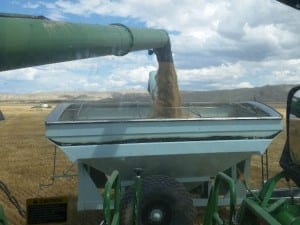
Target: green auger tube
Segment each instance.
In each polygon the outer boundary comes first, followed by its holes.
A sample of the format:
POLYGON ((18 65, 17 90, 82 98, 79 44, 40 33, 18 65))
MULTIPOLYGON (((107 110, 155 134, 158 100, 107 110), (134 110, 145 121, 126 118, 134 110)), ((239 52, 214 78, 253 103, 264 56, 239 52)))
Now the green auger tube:
POLYGON ((168 33, 164 30, 158 29, 146 29, 130 28, 121 24, 113 24, 105 26, 94 24, 88 24, 70 23, 53 21, 41 16, 37 17, 11 14, 0 14, 0 71, 15 69, 33 66, 67 61, 109 55, 122 56, 132 51, 156 49, 164 47, 169 41, 168 33))

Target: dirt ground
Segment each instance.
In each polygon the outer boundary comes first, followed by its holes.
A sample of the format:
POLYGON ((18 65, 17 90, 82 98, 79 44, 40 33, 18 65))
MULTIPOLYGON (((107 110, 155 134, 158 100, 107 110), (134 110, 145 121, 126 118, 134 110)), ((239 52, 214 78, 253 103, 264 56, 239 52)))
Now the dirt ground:
MULTIPOLYGON (((18 104, 0 104, 0 108, 6 119, 0 122, 0 151, 1 155, 0 172, 0 180, 7 185, 11 192, 20 203, 23 208, 25 208, 26 199, 39 197, 68 196, 69 200, 68 223, 73 225, 96 224, 100 224, 101 213, 97 212, 85 213, 77 213, 76 208, 77 182, 76 178, 59 179, 55 181, 55 184, 45 188, 40 188, 40 184, 47 184, 51 183, 50 177, 53 169, 52 166, 54 147, 45 137, 44 121, 46 117, 52 109, 32 108, 32 105, 18 104)), ((271 176, 280 170, 278 163, 285 139, 285 134, 283 131, 274 141, 268 150, 269 156, 269 171, 271 176)), ((0 202, 4 208, 10 225, 17 225, 26 224, 25 219, 20 216, 14 206, 8 200, 4 193, 0 191, 0 202)), ((252 188, 258 188, 261 183, 261 165, 260 156, 254 156, 251 163, 251 171, 249 185, 252 188)), ((58 157, 56 173, 61 173, 71 164, 61 151, 57 151, 58 157)), ((278 107, 278 111, 283 114, 285 110, 278 107)))

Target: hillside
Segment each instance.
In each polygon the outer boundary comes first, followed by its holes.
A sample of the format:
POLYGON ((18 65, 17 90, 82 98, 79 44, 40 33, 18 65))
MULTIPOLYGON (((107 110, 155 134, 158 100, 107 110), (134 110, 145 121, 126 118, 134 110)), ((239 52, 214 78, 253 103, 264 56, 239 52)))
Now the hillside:
POLYGON ((286 101, 288 91, 295 85, 277 85, 275 86, 266 86, 254 88, 246 88, 230 90, 211 91, 203 92, 182 92, 182 98, 188 102, 193 101, 197 101, 201 102, 205 101, 218 102, 228 102, 245 101, 252 100, 269 103, 274 103, 272 102, 281 103, 285 103, 286 101))
MULTIPOLYGON (((181 93, 183 102, 231 102, 253 100, 269 103, 284 103, 286 100, 287 94, 292 85, 279 85, 275 86, 266 86, 254 88, 246 88, 229 90, 207 91, 182 91, 181 93)), ((150 101, 150 97, 147 92, 124 91, 122 92, 86 92, 82 93, 76 92, 60 92, 56 93, 52 92, 48 93, 17 94, 0 94, 0 102, 12 102, 35 103, 41 103, 43 102, 52 103, 76 101, 150 101)))

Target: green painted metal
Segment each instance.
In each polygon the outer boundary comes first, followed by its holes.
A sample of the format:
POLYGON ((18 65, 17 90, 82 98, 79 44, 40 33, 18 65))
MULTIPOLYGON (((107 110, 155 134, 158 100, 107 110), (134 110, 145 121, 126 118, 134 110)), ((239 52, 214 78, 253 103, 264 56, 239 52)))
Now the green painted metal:
POLYGON ((278 1, 289 6, 294 8, 298 10, 300 10, 300 4, 299 0, 276 0, 278 1))
POLYGON ((134 213, 134 217, 135 225, 139 225, 139 215, 140 203, 141 187, 141 176, 139 172, 138 172, 135 179, 135 200, 134 213))
POLYGON ((239 215, 239 219, 238 224, 244 224, 248 225, 252 224, 257 225, 255 224, 281 225, 296 225, 300 224, 300 204, 286 198, 272 199, 272 195, 277 183, 282 179, 286 179, 288 175, 284 172, 280 172, 272 178, 268 180, 266 184, 262 188, 259 193, 258 197, 254 195, 244 200, 240 208, 239 215))
POLYGON ((220 216, 218 212, 218 206, 219 192, 221 185, 222 185, 226 184, 229 188, 230 196, 230 207, 229 224, 231 225, 235 224, 235 220, 236 196, 236 190, 234 180, 223 172, 220 172, 216 177, 214 186, 211 190, 211 192, 208 200, 207 209, 204 220, 204 225, 209 225, 216 224, 221 225, 225 223, 220 217, 220 216))
POLYGON ((0 205, 0 225, 8 225, 7 219, 6 218, 2 205, 0 205))
POLYGON ((121 190, 119 172, 115 170, 108 179, 105 186, 104 196, 103 209, 104 214, 105 224, 110 225, 119 225, 120 223, 120 198, 121 190), (111 210, 111 205, 112 199, 114 204, 113 210, 111 210), (112 213, 114 214, 112 216, 111 212, 112 213))
POLYGON ((280 223, 269 213, 257 203, 257 202, 250 198, 248 198, 243 201, 241 208, 240 219, 237 224, 249 224, 258 225, 262 223, 259 222, 265 222, 262 224, 268 225, 280 225, 280 223))
MULTIPOLYGON (((217 175, 217 176, 213 187, 210 194, 207 206, 207 211, 204 220, 204 225, 232 225, 236 224, 243 225, 257 225, 261 224, 268 225, 300 225, 300 206, 283 198, 276 200, 271 200, 272 193, 277 182, 281 179, 287 177, 284 172, 279 173, 268 181, 261 190, 259 196, 255 195, 244 200, 236 218, 236 193, 234 180, 229 176, 222 172, 217 175), (227 185, 229 189, 230 199, 230 212, 228 220, 223 220, 218 211, 218 200, 220 197, 219 191, 222 185, 227 185)), ((108 180, 105 186, 104 199, 104 204, 103 204, 105 223, 107 225, 120 225, 120 180, 118 171, 114 171, 108 180), (115 208, 111 209, 111 201, 113 200, 115 208)), ((141 185, 141 176, 137 173, 134 184, 135 190, 135 202, 133 210, 134 219, 133 224, 138 225, 140 199, 141 185)), ((0 224, 1 225, 8 225, 6 224, 0 224)))
POLYGON ((0 14, 0 71, 59 62, 109 55, 114 55, 121 56, 126 54, 131 51, 154 49, 163 47, 170 41, 166 31, 158 29, 144 29, 130 28, 120 24, 114 24, 107 26, 92 24, 80 24, 51 21, 45 18, 19 17, 14 15, 0 14))
POLYGON ((300 223, 300 209, 299 205, 295 205, 287 204, 289 205, 285 205, 280 211, 276 212, 275 218, 276 216, 276 218, 281 224, 286 225, 299 225, 300 223))
POLYGON ((274 189, 279 180, 286 177, 286 173, 283 171, 279 173, 272 178, 268 180, 262 188, 259 193, 259 198, 261 201, 261 206, 263 207, 267 207, 271 197, 274 189))

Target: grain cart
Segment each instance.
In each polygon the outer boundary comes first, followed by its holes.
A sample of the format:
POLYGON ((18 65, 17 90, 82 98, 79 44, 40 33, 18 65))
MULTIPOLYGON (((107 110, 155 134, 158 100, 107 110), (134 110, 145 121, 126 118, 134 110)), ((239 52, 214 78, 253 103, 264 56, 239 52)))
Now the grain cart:
MULTIPOLYGON (((122 224, 130 224, 135 221, 142 224, 192 224, 194 216, 193 206, 202 206, 207 204, 208 196, 215 176, 222 171, 233 179, 234 187, 238 190, 237 199, 241 202, 246 194, 238 177, 241 173, 248 177, 250 157, 254 154, 263 154, 272 140, 282 129, 281 115, 271 108, 258 102, 219 103, 185 103, 178 105, 163 105, 163 110, 181 112, 176 116, 167 117, 156 113, 156 107, 151 104, 142 102, 110 102, 106 103, 65 103, 57 106, 46 119, 46 137, 66 154, 68 158, 78 166, 78 210, 103 209, 108 213, 111 207, 120 212, 122 224), (118 187, 115 191, 116 203, 112 205, 101 192, 106 184, 114 184, 118 187), (120 211, 119 207, 120 191, 123 195, 120 211), (109 182, 114 178, 114 182, 109 182)), ((150 29, 134 29, 118 24, 108 26, 88 25, 54 22, 42 17, 1 14, 0 19, 1 32, 0 53, 0 71, 71 60, 108 55, 124 55, 131 51, 150 50, 156 54, 160 66, 172 62, 172 57, 169 38, 165 31, 150 29)), ((223 205, 230 203, 230 189, 224 187, 219 194, 225 196, 220 200, 223 205)))
MULTIPOLYGON (((267 106, 256 102, 247 102, 232 104, 202 104, 198 103, 183 105, 182 110, 190 117, 169 119, 159 118, 150 118, 152 106, 137 103, 119 104, 68 103, 59 105, 48 117, 46 121, 46 136, 66 154, 72 162, 78 162, 78 206, 79 210, 102 209, 103 201, 98 189, 104 186, 106 179, 101 182, 100 178, 116 170, 120 173, 121 184, 124 189, 133 182, 136 175, 135 171, 142 172, 143 179, 141 185, 142 197, 141 201, 145 204, 142 213, 146 219, 155 220, 156 214, 161 214, 157 217, 166 216, 168 221, 178 220, 173 211, 178 211, 178 217, 187 217, 192 212, 190 195, 186 190, 190 191, 204 184, 209 184, 210 178, 217 175, 221 171, 227 171, 232 176, 237 177, 238 171, 243 173, 247 176, 250 158, 254 153, 262 154, 272 140, 281 129, 281 118, 279 114, 267 106)), ((125 193, 123 206, 128 205, 130 208, 133 195, 130 187, 125 193)), ((194 204, 200 206, 206 204, 205 194, 209 190, 204 190, 198 194, 204 198, 194 198, 194 204)), ((228 204, 230 199, 224 198, 224 204, 228 204)), ((161 224, 165 224, 165 220, 161 218, 161 224)), ((237 196, 244 199, 244 194, 237 196)), ((143 220, 142 224, 149 224, 143 220)), ((122 209, 127 212, 127 207, 122 209)))

